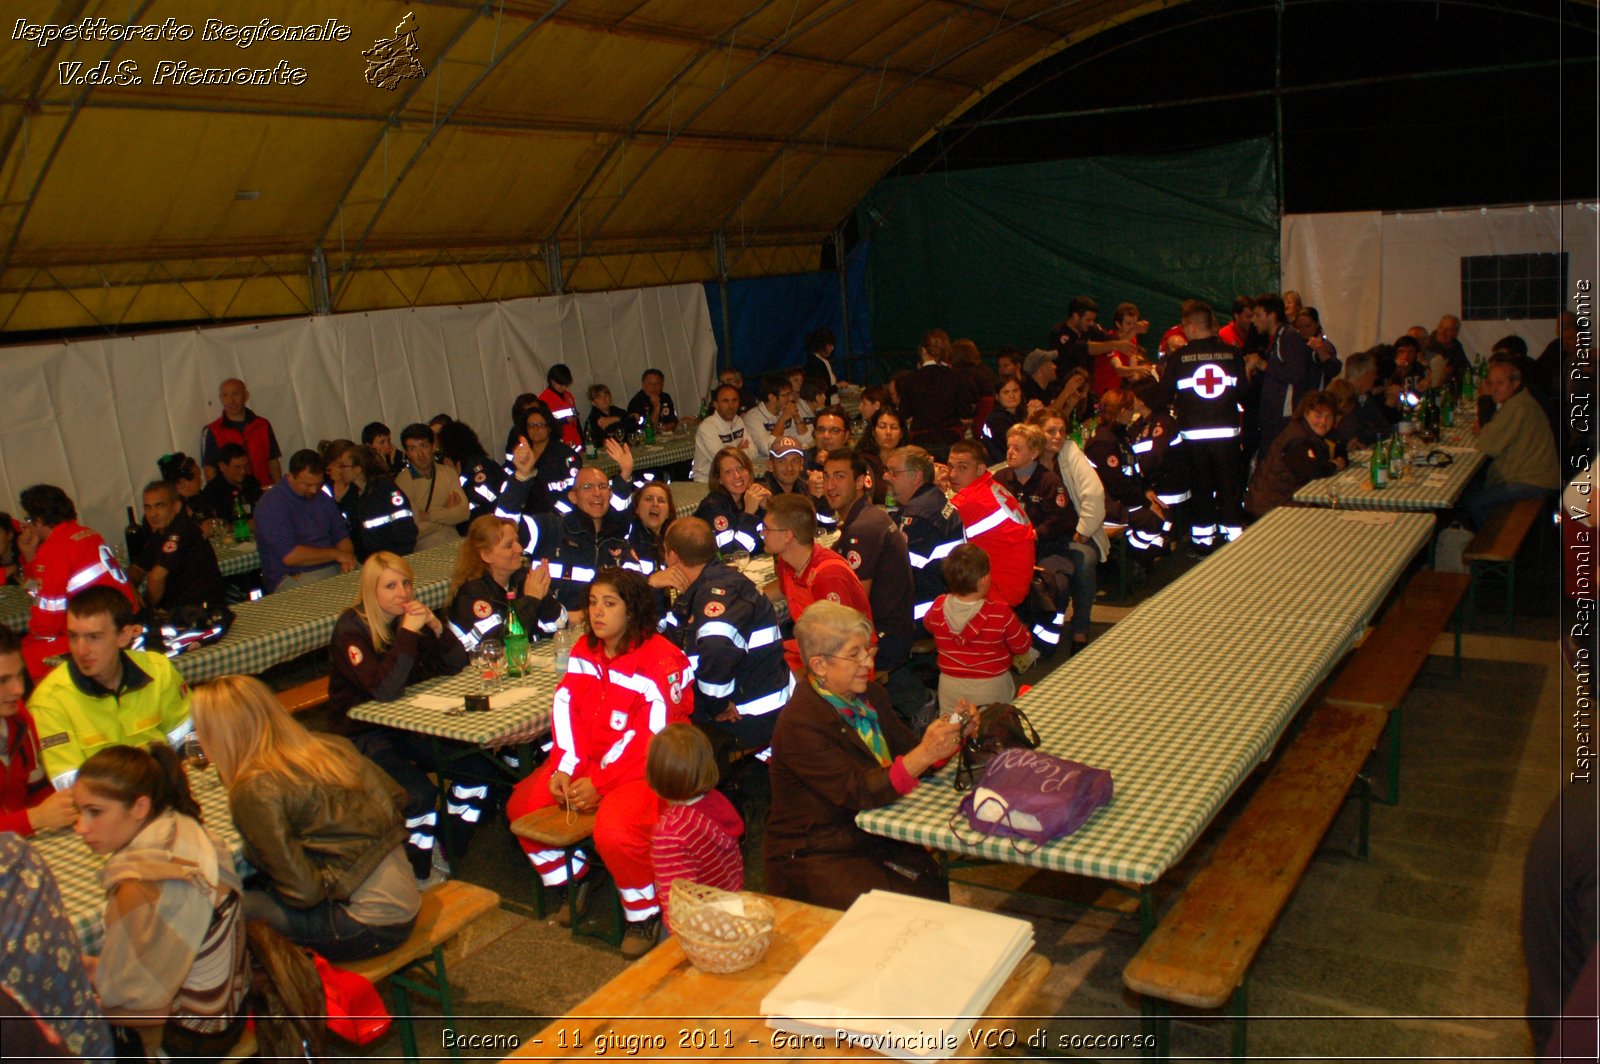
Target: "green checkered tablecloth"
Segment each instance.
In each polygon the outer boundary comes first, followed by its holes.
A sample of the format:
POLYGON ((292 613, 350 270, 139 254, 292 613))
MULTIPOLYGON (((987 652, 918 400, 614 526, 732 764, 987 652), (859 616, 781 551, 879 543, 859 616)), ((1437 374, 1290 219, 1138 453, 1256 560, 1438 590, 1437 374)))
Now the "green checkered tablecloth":
POLYGON ((229 542, 219 547, 214 545, 214 549, 221 572, 226 576, 240 575, 260 569, 260 561, 256 541, 252 539, 241 543, 229 542))
MULTIPOLYGON (((694 455, 695 435, 691 430, 660 438, 655 444, 634 446, 632 450, 635 470, 651 469, 691 461, 694 455)), ((610 475, 615 476, 620 472, 615 462, 602 451, 593 459, 583 459, 600 466, 610 475)))
MULTIPOLYGON (((256 674, 272 666, 327 646, 339 613, 356 602, 360 578, 358 570, 307 585, 280 592, 235 607, 236 621, 222 641, 178 656, 173 663, 190 683, 196 683, 226 674, 256 674)), ((446 545, 408 556, 415 575, 414 592, 418 600, 437 610, 445 605, 449 577, 459 551, 458 545, 446 545)))
POLYGON ((0 587, 0 621, 15 632, 21 633, 27 630, 31 601, 25 590, 19 586, 0 587))
POLYGON ((1370 450, 1353 454, 1346 468, 1331 476, 1313 480, 1295 492, 1294 499, 1301 503, 1347 509, 1415 511, 1448 509, 1454 506, 1487 457, 1477 449, 1437 445, 1427 450, 1441 450, 1451 455, 1453 462, 1447 466, 1413 466, 1404 475, 1381 490, 1373 489, 1370 480, 1370 450))
POLYGON ((1367 621, 1432 532, 1432 515, 1280 508, 1150 600, 1035 686, 1020 702, 1041 734, 1045 751, 1111 770, 1116 798, 1073 835, 1024 855, 1002 839, 962 845, 947 826, 958 802, 947 770, 888 807, 859 814, 856 822, 867 831, 932 847, 1113 881, 1151 884, 1182 857, 1240 783, 1271 751, 1296 711, 1354 644, 1367 621))
MULTIPOLYGON (((105 892, 99 877, 106 858, 93 854, 71 828, 38 833, 29 842, 49 867, 59 886, 66 912, 87 954, 98 954, 102 938, 105 892)), ((202 809, 205 824, 216 833, 239 862, 243 849, 242 842, 230 816, 226 794, 215 770, 190 771, 191 787, 202 809)))
POLYGON ((502 680, 491 695, 491 708, 486 712, 458 713, 465 695, 483 693, 483 682, 470 668, 459 675, 434 679, 406 688, 402 698, 393 702, 367 702, 351 708, 350 715, 355 720, 480 746, 492 746, 514 738, 524 741, 549 729, 553 696, 562 676, 555 668, 553 645, 545 640, 531 647, 529 675, 502 680))
POLYGON ((669 484, 678 517, 691 516, 710 491, 706 485, 691 481, 682 481, 669 484))

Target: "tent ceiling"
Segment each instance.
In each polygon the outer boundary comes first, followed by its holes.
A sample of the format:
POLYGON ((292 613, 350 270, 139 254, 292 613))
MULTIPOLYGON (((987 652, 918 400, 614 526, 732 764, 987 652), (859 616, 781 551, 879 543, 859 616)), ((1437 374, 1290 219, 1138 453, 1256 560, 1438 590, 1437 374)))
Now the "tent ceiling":
POLYGON ((714 234, 721 233, 733 276, 816 268, 820 244, 878 177, 929 134, 1013 75, 1076 40, 1178 0, 616 0, 391 3, 368 0, 286 0, 268 6, 272 23, 292 27, 334 19, 351 30, 347 42, 202 41, 208 18, 261 18, 261 10, 198 0, 24 0, 7 5, 12 23, 77 24, 84 20, 194 27, 190 41, 64 41, 37 48, 12 39, 0 58, 0 330, 25 330, 457 302, 715 277, 714 234), (362 51, 393 30, 412 11, 423 76, 386 91, 364 81, 362 51), (205 68, 304 67, 304 84, 248 86, 154 84, 163 59, 205 68), (140 85, 63 85, 61 64, 137 63, 140 85))

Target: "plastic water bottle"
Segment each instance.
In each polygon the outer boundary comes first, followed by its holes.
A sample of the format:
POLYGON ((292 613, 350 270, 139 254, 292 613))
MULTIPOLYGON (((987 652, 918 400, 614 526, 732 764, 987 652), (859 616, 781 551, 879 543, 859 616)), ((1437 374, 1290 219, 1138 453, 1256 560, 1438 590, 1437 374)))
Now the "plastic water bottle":
POLYGON ((558 672, 565 672, 569 663, 571 651, 575 641, 575 632, 565 620, 554 633, 553 644, 555 664, 558 672))

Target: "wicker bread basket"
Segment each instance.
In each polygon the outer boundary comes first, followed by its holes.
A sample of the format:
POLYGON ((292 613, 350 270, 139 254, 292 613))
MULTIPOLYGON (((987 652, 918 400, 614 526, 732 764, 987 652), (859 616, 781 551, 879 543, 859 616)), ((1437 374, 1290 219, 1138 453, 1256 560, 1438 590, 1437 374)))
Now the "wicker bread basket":
POLYGON ((751 893, 732 893, 679 878, 672 882, 670 897, 670 921, 672 930, 690 961, 699 969, 708 973, 723 974, 740 971, 760 962, 770 945, 776 913, 769 902, 751 893), (720 906, 727 899, 734 899, 743 907, 743 915, 735 915, 720 906))

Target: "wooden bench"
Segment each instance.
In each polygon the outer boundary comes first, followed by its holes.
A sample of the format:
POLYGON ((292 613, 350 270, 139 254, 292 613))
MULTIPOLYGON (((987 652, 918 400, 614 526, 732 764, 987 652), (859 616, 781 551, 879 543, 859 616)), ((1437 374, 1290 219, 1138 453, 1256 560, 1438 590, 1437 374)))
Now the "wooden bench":
POLYGON ((1541 498, 1520 500, 1497 508, 1486 525, 1474 537, 1463 551, 1462 559, 1469 567, 1471 579, 1468 601, 1469 623, 1476 627, 1476 602, 1479 583, 1485 577, 1503 580, 1505 585, 1506 630, 1510 629, 1514 621, 1516 557, 1529 531, 1547 510, 1547 501, 1541 498))
MULTIPOLYGON (((386 982, 390 988, 391 1010, 397 1022, 406 1059, 415 1062, 418 1056, 410 1005, 411 994, 417 994, 437 1003, 446 1025, 455 1019, 453 998, 447 976, 443 950, 446 944, 475 920, 499 908, 500 896, 494 892, 462 881, 447 881, 423 893, 414 929, 404 943, 389 952, 363 961, 343 963, 336 967, 359 973, 380 987, 386 982)), ((255 1032, 248 1029, 225 1060, 240 1061, 254 1056, 257 1049, 255 1032)), ((459 1049, 451 1047, 451 1058, 459 1060, 459 1049)))
MULTIPOLYGON (((512 834, 550 849, 558 849, 563 852, 569 883, 573 881, 574 859, 581 853, 591 878, 605 869, 591 840, 596 818, 594 813, 570 813, 557 804, 532 811, 511 823, 512 834)), ((621 944, 625 922, 619 893, 611 890, 610 917, 603 930, 592 934, 615 947, 621 944)), ((567 890, 566 902, 569 907, 570 926, 574 935, 591 934, 581 929, 581 915, 578 911, 578 891, 567 890)), ((545 888, 539 876, 535 874, 534 898, 536 915, 541 918, 546 914, 545 888)))
MULTIPOLYGON (((1207 865, 1198 872, 1124 971, 1125 985, 1144 996, 1144 1012, 1164 1058, 1171 1046, 1167 1001, 1199 1008, 1218 1008, 1231 1003, 1234 1060, 1243 1059, 1246 1046, 1246 981, 1249 967, 1310 862, 1322 838, 1358 780, 1361 767, 1382 735, 1387 715, 1369 708, 1332 705, 1320 702, 1243 811, 1231 825, 1207 865)), ((1360 849, 1365 854, 1369 807, 1362 789, 1360 849)))
POLYGON ((323 677, 276 693, 276 697, 290 714, 297 714, 321 707, 327 703, 329 695, 329 677, 323 677))
MULTIPOLYGON (((398 1024, 404 1055, 409 1062, 418 1060, 410 1003, 412 993, 437 1003, 446 1026, 455 1019, 453 997, 446 971, 443 947, 471 923, 500 907, 500 897, 496 892, 454 879, 425 891, 414 929, 405 942, 393 950, 367 960, 340 964, 341 968, 358 973, 380 986, 387 982, 391 998, 391 1010, 398 1024)), ((459 1060, 459 1050, 451 1046, 451 1058, 459 1060)))
POLYGON ((1400 707, 1436 641, 1454 617, 1454 672, 1459 677, 1461 670, 1462 623, 1460 605, 1470 581, 1464 574, 1424 570, 1414 575, 1376 628, 1344 666, 1324 697, 1329 704, 1367 708, 1388 714, 1389 751, 1387 789, 1383 800, 1391 805, 1398 803, 1401 725, 1400 707))

